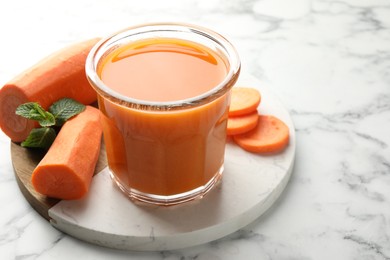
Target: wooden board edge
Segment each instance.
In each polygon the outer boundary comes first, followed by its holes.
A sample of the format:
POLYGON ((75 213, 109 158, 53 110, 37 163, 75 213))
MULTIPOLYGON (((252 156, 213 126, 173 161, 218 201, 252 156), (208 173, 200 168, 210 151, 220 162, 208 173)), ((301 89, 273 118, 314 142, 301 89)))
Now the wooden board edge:
MULTIPOLYGON (((29 189, 27 189, 25 185, 21 179, 19 177, 14 167, 14 174, 16 178, 17 183, 21 192, 27 201, 34 209, 39 214, 48 221, 52 220, 51 219, 48 213, 48 208, 47 208, 42 204, 40 202, 37 198, 33 196, 29 189)), ((58 203, 61 200, 56 199, 52 199, 53 201, 52 205, 49 207, 51 207, 58 203)))
MULTIPOLYGON (((31 183, 31 175, 36 166, 43 157, 44 156, 44 152, 38 150, 34 150, 28 149, 21 147, 18 143, 11 142, 10 146, 12 163, 15 177, 19 188, 21 192, 27 201, 32 207, 35 211, 48 221, 52 220, 51 219, 48 213, 49 209, 61 201, 60 199, 50 198, 39 193, 35 191, 31 183)), ((94 175, 102 171, 107 165, 106 152, 104 142, 102 141, 101 149, 98 161, 96 165, 95 171, 94 175)))

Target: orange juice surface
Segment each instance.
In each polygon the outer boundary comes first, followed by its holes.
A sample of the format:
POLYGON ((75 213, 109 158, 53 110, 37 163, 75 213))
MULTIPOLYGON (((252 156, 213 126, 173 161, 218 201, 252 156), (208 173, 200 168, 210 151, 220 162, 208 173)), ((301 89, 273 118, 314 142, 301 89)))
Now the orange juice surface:
MULTIPOLYGON (((125 191, 166 196, 184 193, 203 187, 219 175, 223 164, 226 135, 226 128, 229 92, 205 105, 169 111, 144 110, 122 105, 99 96, 99 105, 104 115, 104 135, 109 166, 116 180, 125 191)), ((198 96, 217 86, 226 77, 228 65, 212 50, 188 41, 164 38, 165 39, 144 40, 119 47, 107 55, 98 66, 98 73, 105 85, 122 95, 140 100, 157 102, 176 101, 198 96)))
POLYGON ((223 80, 227 73, 227 69, 223 60, 218 56, 213 54, 212 50, 207 50, 194 43, 190 43, 182 40, 158 39, 143 41, 117 49, 107 57, 104 64, 100 68, 100 77, 107 86, 123 95, 137 99, 149 101, 175 101, 194 97, 204 93, 216 86, 223 80))

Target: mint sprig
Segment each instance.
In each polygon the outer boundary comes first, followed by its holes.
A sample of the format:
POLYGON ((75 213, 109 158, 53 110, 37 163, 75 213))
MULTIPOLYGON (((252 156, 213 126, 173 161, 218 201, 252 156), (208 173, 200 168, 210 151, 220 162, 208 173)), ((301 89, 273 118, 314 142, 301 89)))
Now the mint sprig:
POLYGON ((55 120, 55 124, 56 126, 60 126, 64 124, 67 120, 85 110, 85 105, 82 104, 72 99, 68 98, 64 98, 59 101, 54 103, 49 109, 50 113, 54 115, 55 120))
POLYGON ((45 111, 38 103, 34 102, 29 102, 19 106, 16 110, 16 114, 24 117, 29 119, 38 121, 41 126, 43 127, 47 127, 55 125, 55 119, 53 115, 49 112, 45 111))
POLYGON ((20 144, 24 147, 28 147, 41 148, 48 149, 54 141, 56 137, 56 132, 53 126, 61 126, 69 119, 85 110, 85 105, 82 104, 72 99, 68 98, 63 98, 54 103, 50 107, 48 112, 43 108, 36 102, 29 102, 18 106, 16 110, 16 114, 31 120, 37 120, 41 127, 33 129, 32 130, 26 140, 20 144))

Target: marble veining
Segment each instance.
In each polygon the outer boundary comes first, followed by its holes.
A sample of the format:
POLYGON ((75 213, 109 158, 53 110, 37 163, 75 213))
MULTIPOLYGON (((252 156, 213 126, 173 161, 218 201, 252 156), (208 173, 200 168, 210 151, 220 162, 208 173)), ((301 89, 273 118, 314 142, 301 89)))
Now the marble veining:
POLYGON ((76 40, 107 34, 132 24, 154 21, 177 21, 194 23, 212 28, 229 38, 237 48, 242 60, 242 70, 262 81, 271 83, 274 92, 289 110, 296 129, 297 152, 293 174, 284 193, 267 213, 246 227, 226 237, 207 244, 181 250, 141 253, 107 249, 82 242, 56 230, 32 210, 18 189, 12 170, 8 138, 0 131, 0 259, 192 259, 302 259, 307 260, 328 259, 379 260, 390 259, 390 32, 390 2, 386 0, 249 0, 226 1, 218 0, 114 1, 95 0, 77 1, 22 0, 16 1, 0 1, 0 30, 2 37, 0 52, 0 86, 50 52, 76 40))

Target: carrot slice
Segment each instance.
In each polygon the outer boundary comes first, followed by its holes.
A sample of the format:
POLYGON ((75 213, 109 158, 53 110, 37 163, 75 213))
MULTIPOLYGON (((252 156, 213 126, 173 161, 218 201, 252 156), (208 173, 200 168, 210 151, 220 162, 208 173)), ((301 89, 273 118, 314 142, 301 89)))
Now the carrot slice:
POLYGON ((231 98, 231 102, 229 110, 229 116, 238 116, 248 114, 257 110, 257 108, 260 103, 261 99, 261 95, 259 91, 253 88, 239 87, 236 87, 232 88, 231 98))
POLYGON ((10 81, 0 89, 0 126, 4 133, 8 135, 12 141, 19 142, 25 140, 32 129, 38 125, 35 121, 29 120, 15 114, 16 108, 21 104, 28 102, 37 102, 46 110, 51 104, 60 99, 66 97, 74 99, 84 104, 89 104, 96 101, 96 93, 90 85, 85 74, 85 60, 91 48, 96 44, 99 39, 95 38, 69 46, 56 52, 45 58, 10 81))
POLYGON ((249 131, 256 127, 256 126, 258 122, 258 115, 257 111, 256 111, 246 115, 232 117, 228 117, 227 128, 227 135, 235 135, 244 133, 249 131))
POLYGON ((233 136, 234 141, 241 147, 246 150, 250 152, 259 153, 274 153, 279 152, 286 148, 289 142, 289 129, 287 125, 279 119, 273 116, 267 115, 259 115, 258 123, 256 127, 252 130, 243 134, 233 136))
POLYGON ((78 199, 84 196, 88 192, 90 184, 100 152, 102 129, 100 121, 100 111, 94 107, 88 106, 83 112, 66 122, 62 127, 58 135, 50 148, 44 157, 33 171, 31 179, 33 186, 37 192, 50 197, 61 199, 78 199))

